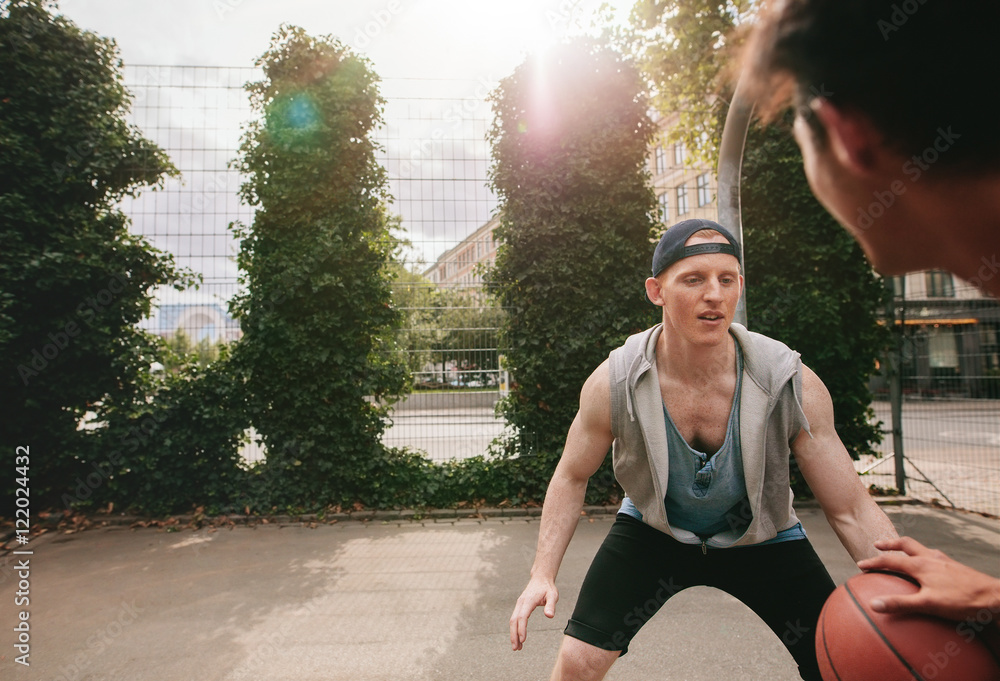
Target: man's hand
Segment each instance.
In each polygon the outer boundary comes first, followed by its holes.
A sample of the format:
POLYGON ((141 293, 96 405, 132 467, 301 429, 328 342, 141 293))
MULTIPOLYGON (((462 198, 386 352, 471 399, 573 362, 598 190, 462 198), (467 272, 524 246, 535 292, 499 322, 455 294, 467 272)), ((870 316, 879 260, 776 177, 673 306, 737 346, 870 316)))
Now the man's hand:
POLYGON ((888 613, 922 613, 959 621, 979 615, 984 609, 995 615, 1000 614, 1000 580, 980 572, 949 557, 940 551, 929 549, 909 536, 876 542, 875 547, 883 551, 894 551, 857 563, 864 570, 886 570, 908 575, 921 585, 916 593, 903 596, 887 596, 873 600, 871 606, 874 611, 888 613))
POLYGON ((558 599, 558 592, 552 580, 533 577, 529 582, 519 598, 510 619, 510 630, 512 650, 517 651, 522 648, 527 635, 527 620, 537 606, 544 605, 544 615, 550 619, 555 616, 555 610, 558 599))

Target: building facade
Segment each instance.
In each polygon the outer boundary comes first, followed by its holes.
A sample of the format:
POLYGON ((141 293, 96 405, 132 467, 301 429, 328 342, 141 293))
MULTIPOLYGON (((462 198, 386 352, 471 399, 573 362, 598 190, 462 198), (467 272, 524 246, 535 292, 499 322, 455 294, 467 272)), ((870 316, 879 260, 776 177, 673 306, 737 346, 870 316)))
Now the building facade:
MULTIPOLYGON (((673 144, 665 141, 669 126, 677 124, 679 116, 658 119, 661 133, 649 150, 647 160, 653 191, 657 198, 657 216, 664 229, 674 223, 691 218, 718 219, 716 202, 717 182, 714 171, 692 164, 690 155, 682 143, 673 144)), ((441 255, 422 275, 437 285, 474 288, 482 285, 482 270, 492 265, 496 260, 497 243, 493 232, 499 224, 499 217, 495 216, 467 238, 441 255)))
POLYGON ((496 259, 497 247, 494 231, 499 224, 499 216, 495 216, 458 244, 444 253, 426 270, 421 274, 439 287, 450 287, 476 289, 482 286, 483 282, 482 274, 484 269, 492 266, 496 259))
POLYGON ((649 168, 653 190, 657 198, 657 209, 659 221, 666 227, 682 220, 696 218, 717 220, 718 214, 716 198, 717 190, 717 180, 714 170, 694 163, 690 153, 683 143, 668 143, 668 132, 679 123, 679 114, 657 120, 661 132, 649 152, 649 168))
MULTIPOLYGON (((926 271, 893 278, 897 328, 901 331, 901 375, 904 394, 921 397, 941 397, 1000 398, 1000 301, 987 296, 976 288, 945 271, 926 271)), ((888 389, 884 376, 877 376, 872 384, 876 394, 888 389)))

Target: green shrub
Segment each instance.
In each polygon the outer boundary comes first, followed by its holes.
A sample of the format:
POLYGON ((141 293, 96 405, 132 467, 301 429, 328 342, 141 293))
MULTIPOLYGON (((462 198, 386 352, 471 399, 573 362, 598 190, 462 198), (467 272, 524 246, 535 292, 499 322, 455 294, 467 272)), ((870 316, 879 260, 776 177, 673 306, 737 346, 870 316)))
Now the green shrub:
MULTIPOLYGON (((507 447, 516 457, 508 464, 525 475, 538 475, 538 481, 525 481, 524 490, 537 500, 549 479, 578 406, 580 390, 588 375, 629 335, 657 322, 656 309, 646 300, 643 283, 648 274, 654 230, 655 199, 649 186, 645 160, 653 130, 639 77, 631 63, 599 41, 580 40, 551 51, 544 59, 527 60, 502 82, 492 97, 496 120, 489 134, 495 160, 490 179, 500 201, 501 219, 496 235, 500 243, 495 266, 487 276, 506 314, 499 341, 511 376, 511 394, 502 404, 502 412, 519 433, 507 447)), ((603 471, 591 485, 610 493, 603 471)))
POLYGON ((394 456, 380 444, 386 407, 405 389, 408 378, 395 346, 400 315, 391 304, 392 255, 395 245, 386 206, 386 175, 376 161, 372 130, 381 123, 382 102, 377 79, 368 62, 331 37, 312 38, 299 28, 283 26, 257 64, 264 69, 264 80, 248 85, 253 108, 262 115, 248 124, 237 165, 247 179, 240 192, 246 202, 258 208, 251 226, 233 225, 241 244, 239 263, 245 292, 231 306, 245 334, 234 350, 234 362, 245 379, 251 418, 267 449, 267 461, 257 474, 272 504, 311 508, 362 501, 370 506, 387 502, 382 489, 394 456))
MULTIPOLYGON (((177 270, 171 257, 154 249, 146 240, 128 232, 129 221, 117 207, 120 200, 177 173, 164 153, 126 121, 131 100, 122 83, 121 66, 113 41, 82 30, 38 0, 11 0, 0 14, 0 72, 4 73, 0 101, 0 301, 0 355, 5 359, 0 386, 0 465, 12 471, 15 446, 30 446, 32 508, 55 504, 102 460, 100 431, 77 428, 84 416, 110 401, 127 401, 156 357, 154 341, 135 326, 150 310, 152 289, 160 285, 188 286, 194 278, 177 270)), ((12 477, 4 477, 3 491, 12 498, 12 477)))

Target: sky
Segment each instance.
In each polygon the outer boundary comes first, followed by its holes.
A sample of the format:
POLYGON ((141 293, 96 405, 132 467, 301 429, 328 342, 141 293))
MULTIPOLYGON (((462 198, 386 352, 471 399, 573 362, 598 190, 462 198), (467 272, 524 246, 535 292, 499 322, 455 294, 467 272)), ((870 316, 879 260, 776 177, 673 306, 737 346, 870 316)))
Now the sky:
MULTIPOLYGON (((270 37, 283 22, 297 25, 314 35, 332 34, 371 59, 382 78, 430 77, 441 78, 499 79, 511 72, 525 54, 589 25, 602 0, 307 0, 155 0, 61 0, 58 10, 83 28, 116 39, 125 63, 236 66, 249 65, 268 48, 270 37)), ((634 0, 610 0, 608 4, 623 21, 634 0)))
MULTIPOLYGON (((484 132, 491 108, 483 98, 530 53, 589 28, 602 0, 192 0, 60 0, 57 10, 81 28, 116 41, 134 97, 133 111, 144 134, 163 146, 184 176, 168 183, 164 192, 144 192, 138 201, 122 207, 132 218, 133 230, 149 238, 154 246, 177 255, 178 264, 202 273, 206 283, 197 291, 160 290, 159 303, 224 302, 235 290, 237 273, 234 255, 237 245, 225 227, 234 219, 247 221, 252 211, 239 203, 235 190, 240 180, 225 166, 236 154, 240 123, 249 115, 243 92, 229 90, 238 107, 218 111, 205 89, 143 88, 138 83, 169 84, 178 80, 177 66, 250 67, 268 48, 272 37, 282 23, 298 25, 311 35, 332 35, 371 61, 388 101, 380 141, 386 148, 386 164, 395 208, 414 247, 411 269, 418 272, 490 218, 497 204, 487 187, 488 148, 484 132), (454 135, 455 140, 440 140, 441 134, 454 135)), ((607 1, 619 21, 625 22, 634 0, 607 1)), ((210 81, 223 72, 208 70, 210 81)))

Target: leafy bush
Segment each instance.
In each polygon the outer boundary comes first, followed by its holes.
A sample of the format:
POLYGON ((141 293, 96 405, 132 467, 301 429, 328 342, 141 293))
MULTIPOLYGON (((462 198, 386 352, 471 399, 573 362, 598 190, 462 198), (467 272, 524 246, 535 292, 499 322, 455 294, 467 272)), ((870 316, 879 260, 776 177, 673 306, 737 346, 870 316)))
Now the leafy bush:
MULTIPOLYGON (((64 17, 52 15, 40 0, 11 0, 0 15, 0 73, 0 216, 0 351, 5 367, 0 383, 0 463, 11 471, 16 446, 30 446, 32 499, 36 507, 56 503, 101 458, 99 431, 77 428, 84 416, 98 405, 129 397, 155 357, 156 343, 134 325, 149 313, 152 288, 161 285, 190 286, 194 278, 177 270, 171 258, 128 230, 128 220, 117 207, 118 201, 177 172, 162 151, 126 122, 130 99, 124 88, 114 42, 81 30, 64 17)), ((6 476, 3 490, 12 495, 12 479, 6 476)))
POLYGON ((118 509, 157 515, 191 510, 199 505, 209 507, 215 512, 232 512, 246 507, 248 476, 239 454, 248 423, 242 386, 235 380, 229 358, 224 347, 221 358, 203 369, 194 360, 175 372, 165 372, 148 380, 137 392, 142 400, 110 405, 101 412, 108 425, 103 431, 102 456, 92 464, 86 477, 78 478, 72 493, 63 495, 62 506, 98 507, 112 501, 118 509))
MULTIPOLYGON (((491 183, 500 200, 501 222, 495 234, 500 242, 496 264, 487 276, 507 315, 501 329, 501 348, 511 375, 511 393, 501 408, 519 435, 507 446, 538 479, 525 487, 537 490, 548 481, 579 403, 580 390, 588 375, 629 335, 657 322, 656 309, 646 300, 643 283, 648 274, 654 228, 655 200, 647 182, 646 153, 653 131, 639 77, 632 64, 604 44, 587 39, 563 45, 542 58, 529 59, 501 82, 492 99, 497 118, 490 132, 495 163, 491 171, 491 183)), ((592 489, 612 495, 608 460, 605 468, 592 482, 592 489)))
POLYGON ((264 80, 248 85, 253 108, 262 115, 247 126, 238 167, 248 179, 240 190, 245 201, 258 208, 252 226, 232 226, 242 241, 239 260, 245 292, 231 306, 245 334, 234 350, 234 362, 245 378, 252 421, 268 450, 267 461, 258 474, 273 503, 313 507, 364 500, 368 504, 382 503, 383 476, 394 457, 380 445, 385 409, 407 385, 407 373, 394 347, 400 315, 391 305, 392 252, 395 246, 386 209, 386 176, 376 161, 371 131, 381 123, 382 102, 377 77, 368 64, 333 37, 312 38, 299 28, 283 26, 257 64, 264 69, 264 80))

